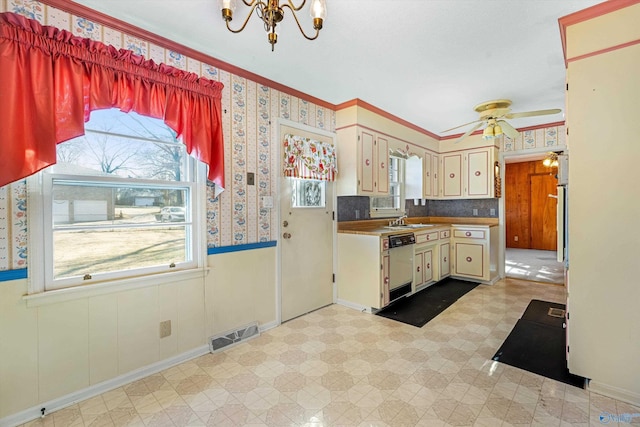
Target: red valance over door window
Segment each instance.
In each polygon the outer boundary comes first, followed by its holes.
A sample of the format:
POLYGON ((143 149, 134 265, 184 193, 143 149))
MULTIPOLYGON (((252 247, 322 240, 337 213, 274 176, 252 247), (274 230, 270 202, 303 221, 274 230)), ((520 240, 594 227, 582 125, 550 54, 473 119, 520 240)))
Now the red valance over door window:
POLYGON ((89 39, 73 36, 70 32, 53 27, 43 26, 36 21, 11 13, 0 13, 0 187, 28 176, 56 162, 56 144, 84 134, 84 122, 88 121, 91 110, 113 108, 161 119, 179 135, 189 154, 209 165, 208 178, 224 189, 224 154, 221 115, 221 101, 222 83, 206 79, 163 64, 157 64, 127 50, 119 49, 89 39))

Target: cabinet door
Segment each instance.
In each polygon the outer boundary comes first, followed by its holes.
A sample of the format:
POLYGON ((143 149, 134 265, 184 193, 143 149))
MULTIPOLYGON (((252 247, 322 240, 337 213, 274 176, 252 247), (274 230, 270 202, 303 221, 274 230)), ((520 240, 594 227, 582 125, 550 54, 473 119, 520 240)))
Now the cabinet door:
POLYGON ((462 154, 449 154, 447 155, 442 155, 442 180, 443 190, 442 197, 449 198, 457 198, 462 197, 462 169, 463 163, 462 154))
POLYGON ((427 283, 433 281, 433 267, 432 263, 433 259, 433 249, 429 249, 424 251, 422 259, 423 259, 423 283, 427 283))
POLYGON ((414 289, 424 283, 424 260, 423 256, 424 252, 419 252, 414 254, 414 283, 413 285, 414 289))
POLYGON ((467 243, 455 242, 455 275, 466 276, 472 278, 484 279, 486 273, 484 270, 484 257, 488 255, 485 250, 485 244, 479 243, 467 243))
POLYGON ((360 168, 361 172, 360 185, 360 193, 366 195, 374 193, 375 189, 375 171, 377 169, 374 156, 375 152, 375 139, 373 134, 363 130, 360 136, 361 151, 360 149, 360 168))
POLYGON ((465 185, 465 196, 470 197, 486 198, 491 197, 490 191, 492 182, 491 179, 492 174, 490 148, 485 150, 469 152, 466 156, 466 175, 467 179, 465 185))
POLYGON ((433 191, 432 198, 438 198, 441 196, 440 189, 440 156, 433 153, 432 158, 432 185, 433 191))
POLYGON ((438 280, 445 277, 450 275, 450 243, 444 243, 440 245, 440 272, 438 280))
POLYGON ((389 257, 388 250, 382 254, 381 279, 381 308, 389 304, 389 287, 390 283, 389 270, 389 257))
POLYGON ((384 195, 389 193, 389 172, 388 168, 389 158, 389 144, 387 139, 381 136, 377 136, 376 146, 377 164, 375 172, 377 184, 376 188, 376 182, 374 182, 374 192, 384 195))
POLYGON ((433 157, 431 153, 425 151, 423 159, 423 185, 422 198, 430 198, 434 195, 433 184, 433 169, 433 157))

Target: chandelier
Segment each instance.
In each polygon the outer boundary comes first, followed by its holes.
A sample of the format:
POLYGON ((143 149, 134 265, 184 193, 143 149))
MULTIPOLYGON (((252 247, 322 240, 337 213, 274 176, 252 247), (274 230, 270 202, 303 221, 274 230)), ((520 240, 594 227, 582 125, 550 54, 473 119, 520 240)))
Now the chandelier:
POLYGON ((310 0, 310 14, 313 19, 313 26, 316 35, 308 36, 303 29, 296 14, 305 6, 307 0, 303 0, 299 6, 295 6, 291 0, 287 0, 280 5, 280 0, 241 0, 244 5, 250 8, 246 18, 240 28, 234 30, 230 26, 236 6, 236 0, 220 0, 220 5, 222 16, 226 23, 227 29, 233 33, 238 33, 244 30, 254 10, 259 18, 263 21, 264 27, 273 51, 278 37, 276 30, 277 25, 284 19, 284 8, 290 9, 298 27, 303 36, 309 40, 315 40, 323 26, 323 22, 326 17, 326 0, 310 0))

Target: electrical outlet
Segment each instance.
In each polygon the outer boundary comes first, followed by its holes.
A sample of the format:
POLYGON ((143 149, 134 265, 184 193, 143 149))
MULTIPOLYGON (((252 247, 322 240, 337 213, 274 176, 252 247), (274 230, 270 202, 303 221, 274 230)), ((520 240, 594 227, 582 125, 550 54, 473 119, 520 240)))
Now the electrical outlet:
POLYGON ((171 334, 171 320, 168 320, 160 322, 160 338, 164 338, 170 336, 171 334))
POLYGON ((255 174, 252 172, 248 172, 247 175, 247 185, 255 185, 255 174))
POLYGON ((518 242, 517 241, 519 240, 518 236, 514 236, 514 241, 518 242))
POLYGON ((472 212, 473 216, 478 216, 478 209, 474 208, 472 212))
POLYGON ((496 214, 496 210, 493 208, 490 209, 490 214, 491 216, 495 216, 496 214))

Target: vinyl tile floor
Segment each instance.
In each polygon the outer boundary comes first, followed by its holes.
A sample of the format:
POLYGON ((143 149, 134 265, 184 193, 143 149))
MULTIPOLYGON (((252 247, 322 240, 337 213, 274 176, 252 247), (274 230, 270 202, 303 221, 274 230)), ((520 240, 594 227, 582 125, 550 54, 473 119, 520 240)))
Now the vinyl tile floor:
POLYGON ((478 286, 433 320, 419 328, 338 305, 331 305, 288 322, 263 333, 258 337, 217 353, 205 355, 50 414, 27 424, 31 426, 310 426, 587 426, 602 425, 600 416, 611 425, 618 425, 615 416, 640 413, 639 408, 493 361, 492 357, 532 299, 565 302, 564 287, 510 279, 505 279, 492 286, 478 286))

